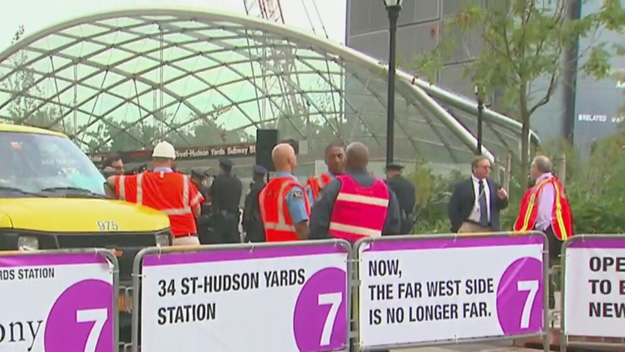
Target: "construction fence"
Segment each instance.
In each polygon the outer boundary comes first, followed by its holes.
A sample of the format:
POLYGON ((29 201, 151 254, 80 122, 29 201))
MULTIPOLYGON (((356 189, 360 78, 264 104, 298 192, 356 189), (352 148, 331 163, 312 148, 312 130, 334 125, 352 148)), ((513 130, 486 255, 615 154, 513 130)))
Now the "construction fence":
MULTIPOLYGON (((252 349, 259 352, 292 351, 363 351, 434 345, 469 343, 530 337, 541 338, 547 350, 549 342, 548 244, 544 234, 535 232, 526 234, 504 233, 465 236, 453 235, 429 235, 368 238, 353 245, 340 240, 214 246, 146 248, 137 255, 134 261, 132 290, 120 290, 118 280, 119 267, 114 254, 107 250, 12 252, 0 254, 0 292, 10 292, 10 299, 0 299, 0 351, 73 351, 100 352, 120 350, 138 352, 205 351, 241 352, 252 349), (119 341, 119 315, 125 309, 132 312, 132 341, 119 341), (118 304, 121 296, 133 304, 118 304)), ((625 336, 625 236, 576 236, 563 245, 563 311, 561 316, 564 346, 577 344, 568 338, 575 336, 607 337, 621 340, 597 340, 585 344, 620 346, 625 336)))

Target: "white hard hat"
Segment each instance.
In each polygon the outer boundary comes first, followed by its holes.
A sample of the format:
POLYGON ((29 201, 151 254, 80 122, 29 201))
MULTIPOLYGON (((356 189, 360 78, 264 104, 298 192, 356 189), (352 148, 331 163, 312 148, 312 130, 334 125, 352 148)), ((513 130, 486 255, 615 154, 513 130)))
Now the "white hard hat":
POLYGON ((176 157, 175 149, 174 149, 173 145, 165 141, 162 141, 157 144, 154 148, 152 155, 152 157, 158 157, 162 158, 175 159, 176 157))

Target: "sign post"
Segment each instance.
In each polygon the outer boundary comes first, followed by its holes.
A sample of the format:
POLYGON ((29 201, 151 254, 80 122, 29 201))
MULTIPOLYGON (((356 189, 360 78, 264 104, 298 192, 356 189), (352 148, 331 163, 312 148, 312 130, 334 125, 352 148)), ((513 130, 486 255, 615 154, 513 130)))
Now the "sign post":
POLYGON ((118 262, 111 252, 103 250, 66 250, 62 251, 20 252, 0 253, 0 291, 2 295, 0 302, 0 351, 13 352, 32 351, 55 352, 79 351, 92 352, 108 352, 116 350, 118 338, 117 301, 118 277, 118 262))
POLYGON ((541 232, 525 235, 497 234, 469 236, 446 235, 442 236, 405 236, 363 240, 357 244, 360 286, 359 291, 359 343, 361 350, 366 350, 509 339, 522 336, 545 336, 547 289, 544 284, 547 276, 547 261, 546 238, 541 232))
POLYGON ((625 235, 577 235, 564 242, 562 259, 563 271, 563 288, 562 297, 563 301, 562 326, 563 336, 561 344, 563 352, 570 346, 599 348, 604 347, 625 348, 625 235), (611 338, 613 342, 592 342, 570 341, 570 336, 592 338, 611 338))
POLYGON ((348 347, 350 289, 349 285, 351 248, 347 242, 333 240, 254 245, 227 245, 221 246, 153 248, 141 251, 135 261, 135 302, 140 302, 140 308, 133 311, 133 351, 152 352, 168 352, 176 350, 188 352, 211 350, 226 352, 250 350, 261 352, 292 352, 303 351, 314 352, 343 350, 348 347))

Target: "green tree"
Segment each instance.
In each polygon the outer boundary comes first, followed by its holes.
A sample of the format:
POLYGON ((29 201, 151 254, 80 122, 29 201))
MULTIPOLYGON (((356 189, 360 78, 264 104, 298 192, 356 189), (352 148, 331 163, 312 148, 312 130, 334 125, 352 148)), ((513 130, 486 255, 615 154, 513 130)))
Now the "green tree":
MULTIPOLYGON (((442 37, 435 49, 422 55, 415 60, 414 67, 419 72, 432 77, 450 57, 455 50, 462 49, 464 34, 479 33, 483 48, 477 58, 466 67, 465 73, 480 89, 481 94, 486 98, 496 92, 502 93, 506 112, 518 117, 522 125, 521 150, 526 151, 522 153, 521 167, 524 171, 528 168, 530 118, 539 108, 548 103, 556 88, 563 72, 577 64, 579 57, 566 60, 564 54, 573 52, 580 36, 589 36, 598 30, 616 30, 623 24, 624 13, 619 0, 603 0, 601 12, 575 20, 568 16, 570 1, 562 0, 499 0, 489 1, 487 6, 482 6, 483 1, 467 0, 462 11, 444 23, 442 37), (547 81, 545 89, 531 89, 541 78, 547 81)), ((580 55, 586 54, 587 60, 578 64, 585 73, 601 78, 609 73, 610 48, 600 43, 596 43, 591 47, 579 51, 580 55)), ((527 188, 527 179, 521 178, 521 189, 527 188)), ((596 0, 579 0, 584 1, 600 1, 596 0)))

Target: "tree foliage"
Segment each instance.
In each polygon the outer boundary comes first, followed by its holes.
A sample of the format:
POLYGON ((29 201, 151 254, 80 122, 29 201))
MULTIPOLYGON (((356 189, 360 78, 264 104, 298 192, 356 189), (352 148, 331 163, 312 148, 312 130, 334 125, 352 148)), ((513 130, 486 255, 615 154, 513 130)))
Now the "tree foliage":
MULTIPOLYGON (((500 93, 505 101, 496 103, 507 113, 518 118, 522 125, 521 150, 528 151, 522 154, 521 169, 527 169, 529 156, 529 142, 530 118, 541 107, 549 102, 564 72, 575 65, 587 73, 602 78, 609 74, 610 68, 608 62, 611 48, 596 41, 591 48, 581 48, 574 58, 566 57, 565 53, 575 52, 579 37, 593 36, 598 30, 618 30, 622 24, 625 14, 619 0, 604 0, 601 12, 576 19, 569 15, 570 0, 497 0, 488 2, 488 6, 482 6, 482 1, 466 0, 462 11, 445 22, 442 30, 441 39, 435 49, 418 57, 413 65, 416 70, 432 79, 435 73, 442 68, 454 52, 463 48, 465 38, 472 34, 478 34, 482 44, 479 54, 466 68, 465 74, 478 86, 483 97, 493 96, 494 91, 500 93), (577 62, 583 56, 587 59, 583 62, 577 62)), ((526 189, 527 185, 522 177, 522 188, 526 189)))

